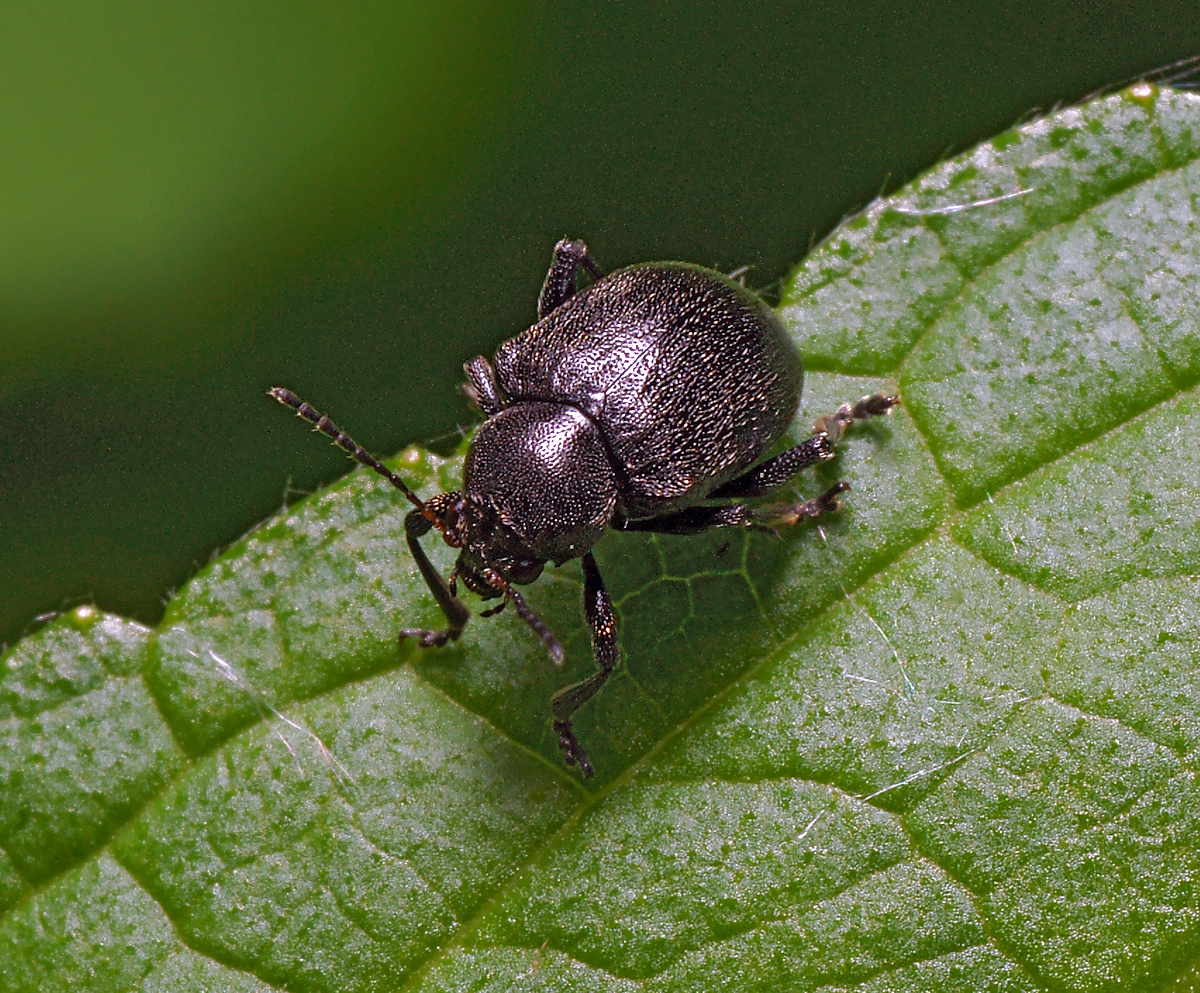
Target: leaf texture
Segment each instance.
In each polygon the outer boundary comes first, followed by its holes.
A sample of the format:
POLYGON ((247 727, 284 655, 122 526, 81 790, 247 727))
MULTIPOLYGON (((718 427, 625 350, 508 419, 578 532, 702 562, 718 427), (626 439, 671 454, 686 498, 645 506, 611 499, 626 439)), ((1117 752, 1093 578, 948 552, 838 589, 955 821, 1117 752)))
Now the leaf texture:
MULTIPOLYGON (((1200 956, 1200 392, 1200 98, 1143 84, 1005 132, 844 222, 788 279, 779 311, 811 368, 795 435, 820 414, 878 388, 901 391, 904 407, 851 433, 838 459, 797 484, 808 495, 843 477, 854 486, 842 515, 779 541, 742 532, 687 538, 610 534, 596 552, 620 616, 623 666, 576 723, 599 774, 584 784, 560 765, 547 709, 551 692, 591 670, 577 564, 549 571, 528 596, 568 649, 567 671, 557 673, 515 615, 473 622, 457 645, 425 653, 396 640, 400 626, 437 624, 437 613, 403 544, 404 504, 383 481, 359 471, 265 524, 207 566, 171 603, 157 630, 81 607, 12 648, 0 669, 0 971, 6 991, 290 991, 1163 990, 1195 973, 1200 956)), ((392 464, 424 493, 454 488, 461 462, 409 449, 392 464)))

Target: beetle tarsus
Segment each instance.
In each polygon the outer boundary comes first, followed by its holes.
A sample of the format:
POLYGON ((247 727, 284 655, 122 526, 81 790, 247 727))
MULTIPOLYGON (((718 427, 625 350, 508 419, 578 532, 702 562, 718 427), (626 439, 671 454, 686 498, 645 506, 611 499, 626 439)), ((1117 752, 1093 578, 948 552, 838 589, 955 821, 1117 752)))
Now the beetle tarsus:
POLYGON ((877 391, 876 393, 862 398, 859 402, 854 405, 853 412, 855 420, 864 419, 868 417, 884 415, 890 412, 895 406, 899 405, 901 399, 898 394, 890 395, 883 391, 877 391))
POLYGON ((579 744, 574 734, 570 721, 554 720, 554 729, 558 736, 558 745, 563 755, 564 764, 570 767, 578 766, 584 778, 591 778, 594 774, 594 769, 588 755, 579 744))
POLYGON ((900 401, 899 395, 890 395, 882 390, 864 397, 854 404, 844 403, 834 413, 819 417, 814 425, 814 437, 824 435, 831 444, 836 443, 849 425, 855 421, 888 414, 900 401))
POLYGON ((403 641, 410 638, 416 640, 419 646, 423 648, 439 647, 444 645, 449 641, 457 640, 461 633, 461 629, 457 630, 450 628, 435 630, 430 630, 411 628, 402 628, 399 634, 399 639, 403 641))
POLYGON ((766 505, 755 510, 755 524, 764 529, 773 531, 778 527, 792 527, 804 520, 811 520, 839 511, 842 504, 840 495, 852 489, 848 483, 840 481, 817 497, 803 502, 790 504, 782 503, 766 505))

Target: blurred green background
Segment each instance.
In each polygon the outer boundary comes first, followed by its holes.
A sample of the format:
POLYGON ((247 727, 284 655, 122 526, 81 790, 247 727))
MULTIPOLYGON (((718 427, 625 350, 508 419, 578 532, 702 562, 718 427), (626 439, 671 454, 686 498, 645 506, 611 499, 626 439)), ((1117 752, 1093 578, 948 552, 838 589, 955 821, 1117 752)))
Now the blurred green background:
POLYGON ((942 157, 1003 129, 1023 116, 1200 52, 1196 2, 741 4, 442 2, 159 3, 106 0, 84 5, 53 1, 0 7, 0 643, 17 639, 36 615, 86 601, 153 623, 166 596, 213 553, 284 503, 286 487, 307 491, 349 469, 346 459, 263 395, 269 385, 290 385, 375 451, 390 454, 414 439, 452 442, 473 418, 455 389, 462 362, 528 325, 553 243, 565 233, 584 238, 605 268, 653 258, 684 259, 729 269, 751 263, 751 285, 770 285, 843 216, 942 157))

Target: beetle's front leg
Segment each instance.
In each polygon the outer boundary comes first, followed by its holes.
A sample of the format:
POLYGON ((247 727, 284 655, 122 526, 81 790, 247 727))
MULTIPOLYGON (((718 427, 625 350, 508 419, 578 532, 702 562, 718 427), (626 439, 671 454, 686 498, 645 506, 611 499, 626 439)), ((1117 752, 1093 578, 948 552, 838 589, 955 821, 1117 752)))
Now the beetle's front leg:
POLYGON ((586 245, 580 241, 573 241, 564 238, 556 244, 552 262, 539 296, 537 313, 539 321, 555 310, 575 293, 577 276, 580 268, 585 268, 594 279, 601 279, 603 271, 588 253, 586 245))
POLYGON ((400 638, 415 638, 422 647, 434 647, 458 639, 471 615, 463 603, 454 595, 446 581, 430 562, 418 540, 432 528, 432 522, 419 511, 411 511, 405 518, 406 537, 409 548, 421 574, 447 620, 448 627, 438 630, 429 630, 410 628, 401 629, 400 638))
POLYGON ((463 365, 466 382, 459 387, 463 394, 474 407, 488 417, 493 416, 506 406, 508 401, 498 383, 493 365, 481 354, 463 365))
POLYGON ((565 762, 569 766, 578 765, 584 777, 592 777, 594 769, 585 751, 576 738, 570 721, 574 713, 602 687, 616 666, 619 658, 615 613, 611 600, 605 588, 593 555, 589 552, 582 557, 584 577, 584 611, 590 629, 594 658, 599 671, 587 679, 558 691, 552 698, 553 724, 565 762))

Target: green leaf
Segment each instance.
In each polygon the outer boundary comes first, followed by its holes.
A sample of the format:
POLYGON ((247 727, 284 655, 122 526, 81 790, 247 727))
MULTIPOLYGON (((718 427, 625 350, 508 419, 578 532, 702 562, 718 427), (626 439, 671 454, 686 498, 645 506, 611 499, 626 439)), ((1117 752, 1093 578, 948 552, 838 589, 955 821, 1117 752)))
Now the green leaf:
MULTIPOLYGON (((577 563, 548 573, 527 596, 568 648, 562 673, 512 612, 471 624, 459 644, 426 652, 396 641, 399 627, 439 620, 403 542, 404 502, 381 480, 360 470, 268 523, 211 563, 171 602, 157 631, 82 607, 12 649, 0 674, 0 973, 8 990, 833 990, 1158 990, 1195 981, 1200 953, 1200 390, 1200 98, 1142 85, 1006 132, 844 223, 787 281, 780 310, 811 368, 795 433, 845 399, 898 386, 906 402, 889 420, 855 428, 838 460, 796 484, 807 495, 842 477, 854 486, 841 515, 778 541, 741 532, 689 538, 610 535, 596 553, 620 614, 623 666, 576 724, 599 772, 586 784, 560 765, 547 709, 551 692, 591 670, 577 563)), ((410 449, 393 464, 425 493, 454 486, 461 462, 410 449)))

